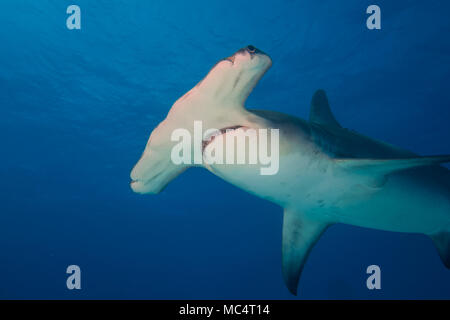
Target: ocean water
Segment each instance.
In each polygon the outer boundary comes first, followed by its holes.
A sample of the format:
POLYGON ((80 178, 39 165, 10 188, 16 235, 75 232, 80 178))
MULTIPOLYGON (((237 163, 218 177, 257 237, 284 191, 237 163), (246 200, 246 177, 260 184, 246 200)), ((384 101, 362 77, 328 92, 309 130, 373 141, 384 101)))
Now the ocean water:
POLYGON ((379 231, 343 225, 333 225, 315 246, 304 268, 297 297, 292 296, 284 286, 281 270, 281 208, 244 192, 201 169, 190 169, 175 180, 160 194, 155 196, 134 194, 129 187, 129 173, 144 149, 149 133, 165 116, 174 101, 197 83, 219 59, 228 56, 245 45, 252 44, 271 55, 274 64, 247 100, 247 106, 279 111, 304 118, 308 118, 310 98, 317 88, 326 89, 335 116, 343 126, 424 155, 449 154, 450 80, 450 1, 336 1, 239 1, 47 0, 1 0, 0 5, 0 130, 1 134, 0 181, 0 298, 79 299, 378 299, 450 298, 450 273, 441 262, 431 241, 427 236, 379 231), (381 7, 382 30, 368 30, 366 8, 373 3, 381 7), (81 7, 81 30, 68 30, 66 9, 71 3, 81 7), (381 267, 381 290, 368 290, 366 269, 371 263, 381 267), (81 268, 81 290, 68 290, 66 268, 73 263, 81 268))

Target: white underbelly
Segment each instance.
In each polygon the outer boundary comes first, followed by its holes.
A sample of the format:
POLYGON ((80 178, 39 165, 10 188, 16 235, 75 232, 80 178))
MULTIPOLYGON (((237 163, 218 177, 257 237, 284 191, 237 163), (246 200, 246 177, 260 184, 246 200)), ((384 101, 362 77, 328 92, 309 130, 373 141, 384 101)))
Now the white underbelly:
POLYGON ((227 181, 246 191, 285 207, 293 207, 312 215, 319 219, 377 229, 401 232, 415 232, 429 234, 444 230, 450 231, 450 203, 447 190, 440 190, 439 186, 429 181, 423 182, 406 171, 392 174, 382 188, 371 190, 365 186, 348 188, 348 182, 344 179, 336 179, 325 159, 306 160, 296 154, 280 158, 280 168, 278 173, 274 175, 261 175, 259 165, 215 165, 207 169, 227 181))
POLYGON ((430 234, 446 230, 450 231, 450 200, 446 189, 429 181, 422 181, 409 172, 405 171, 390 175, 384 186, 366 198, 349 202, 343 207, 339 214, 340 222, 359 226, 392 231, 430 234))

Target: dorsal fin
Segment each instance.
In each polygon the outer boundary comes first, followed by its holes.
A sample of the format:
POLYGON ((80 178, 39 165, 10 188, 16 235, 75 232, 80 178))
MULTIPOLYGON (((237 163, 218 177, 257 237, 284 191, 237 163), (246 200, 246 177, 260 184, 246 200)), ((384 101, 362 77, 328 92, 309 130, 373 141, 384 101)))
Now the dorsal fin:
POLYGON ((310 122, 318 124, 327 126, 331 126, 341 128, 340 124, 336 120, 330 109, 328 101, 326 94, 324 90, 318 89, 314 94, 311 101, 310 122))

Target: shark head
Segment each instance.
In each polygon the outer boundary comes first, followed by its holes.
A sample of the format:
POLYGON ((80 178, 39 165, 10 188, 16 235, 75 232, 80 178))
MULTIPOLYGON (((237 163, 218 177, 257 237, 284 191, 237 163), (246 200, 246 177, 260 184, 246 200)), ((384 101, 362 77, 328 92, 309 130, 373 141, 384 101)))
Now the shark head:
POLYGON ((267 54, 250 45, 239 50, 232 55, 217 62, 202 81, 175 102, 166 117, 152 132, 142 156, 131 172, 131 187, 133 191, 141 194, 152 193, 158 193, 174 178, 191 165, 183 164, 174 164, 171 158, 171 153, 176 142, 172 140, 175 129, 184 129, 193 134, 194 121, 202 121, 205 129, 214 128, 220 130, 245 127, 248 123, 243 119, 244 105, 245 101, 255 86, 272 64, 271 58, 267 54))

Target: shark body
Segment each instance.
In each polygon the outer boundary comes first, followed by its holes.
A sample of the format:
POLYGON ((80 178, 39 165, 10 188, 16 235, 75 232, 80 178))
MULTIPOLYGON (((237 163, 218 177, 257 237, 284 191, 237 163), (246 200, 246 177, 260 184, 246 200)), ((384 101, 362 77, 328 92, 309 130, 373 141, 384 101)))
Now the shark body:
MULTIPOLYGON (((217 64, 202 82, 175 103, 167 117, 152 133, 143 155, 131 173, 133 191, 141 193, 157 193, 174 178, 191 165, 174 165, 170 160, 170 151, 174 144, 169 135, 176 128, 186 128, 191 131, 193 121, 202 119, 209 128, 270 129, 279 129, 279 172, 274 175, 259 175, 259 165, 208 164, 204 167, 221 178, 246 191, 284 207, 282 255, 283 277, 289 290, 296 295, 300 275, 310 250, 329 226, 336 223, 341 223, 382 230, 425 234, 431 237, 445 265, 450 269, 450 171, 438 164, 450 161, 450 155, 425 157, 364 136, 344 128, 337 122, 330 109, 325 92, 319 89, 312 98, 310 117, 308 121, 274 111, 245 109, 244 103, 254 86, 271 65, 271 60, 267 55, 253 47, 249 46, 217 64)), ((217 137, 207 143, 205 148, 214 148, 218 141, 217 137)), ((224 137, 233 132, 221 130, 224 137)))

